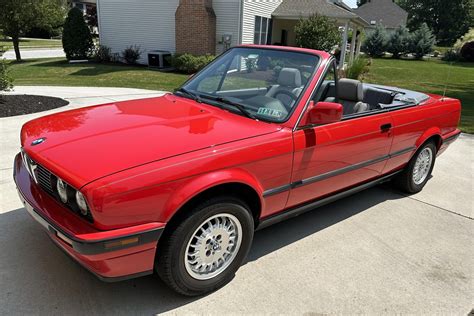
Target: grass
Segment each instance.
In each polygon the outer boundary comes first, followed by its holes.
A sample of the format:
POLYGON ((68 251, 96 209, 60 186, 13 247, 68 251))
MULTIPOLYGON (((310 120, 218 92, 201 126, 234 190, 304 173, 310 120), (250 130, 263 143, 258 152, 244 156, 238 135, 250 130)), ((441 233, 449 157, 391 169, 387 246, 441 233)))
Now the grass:
POLYGON ((30 60, 20 63, 12 62, 10 67, 12 76, 15 80, 15 85, 87 86, 102 87, 117 87, 136 88, 171 91, 182 84, 189 77, 186 75, 153 71, 141 66, 130 66, 118 64, 98 64, 94 63, 76 64, 70 64, 64 59, 41 59, 39 60, 30 60))
POLYGON ((461 123, 460 125, 463 132, 474 134, 474 63, 449 63, 438 60, 421 61, 411 60, 373 59, 370 71, 365 80, 367 82, 393 86, 414 90, 422 92, 442 95, 446 87, 446 96, 460 99, 463 105, 461 123))
MULTIPOLYGON (((171 91, 182 84, 189 76, 172 73, 165 73, 149 70, 145 67, 114 64, 97 64, 93 63, 81 64, 69 64, 63 59, 42 59, 19 63, 11 62, 11 73, 15 80, 15 85, 47 85, 70 86, 121 87, 171 91)), ((465 132, 474 134, 474 63, 448 63, 437 60, 421 61, 409 60, 373 59, 369 74, 365 76, 365 81, 375 83, 400 87, 428 93, 443 94, 445 87, 447 96, 457 98, 462 101, 463 108, 461 124, 461 129, 465 132)))
MULTIPOLYGON (((62 42, 61 40, 51 39, 20 39, 20 49, 37 48, 55 48, 62 47, 62 42)), ((9 39, 0 39, 0 48, 2 45, 6 49, 11 49, 13 48, 13 44, 11 40, 9 39)))

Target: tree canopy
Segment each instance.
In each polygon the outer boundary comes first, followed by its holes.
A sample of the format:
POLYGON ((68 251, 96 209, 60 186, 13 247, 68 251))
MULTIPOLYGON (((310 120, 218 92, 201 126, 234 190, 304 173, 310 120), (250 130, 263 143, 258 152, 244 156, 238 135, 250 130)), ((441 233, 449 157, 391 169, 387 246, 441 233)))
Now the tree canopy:
POLYGON ((21 61, 21 56, 19 46, 19 38, 34 27, 60 27, 64 21, 65 13, 65 8, 66 2, 63 0, 0 0, 0 29, 2 29, 4 35, 11 37, 13 42, 17 61, 21 61))
POLYGON ((473 4, 468 0, 397 0, 397 3, 409 13, 408 26, 409 29, 419 29, 423 23, 426 23, 436 37, 438 44, 448 46, 452 45, 457 39, 468 31, 469 27, 472 23, 472 8, 473 4))
POLYGON ((324 16, 318 15, 313 15, 306 19, 300 19, 295 27, 296 39, 297 45, 301 47, 321 50, 329 52, 337 45, 341 43, 341 36, 335 22, 324 16))

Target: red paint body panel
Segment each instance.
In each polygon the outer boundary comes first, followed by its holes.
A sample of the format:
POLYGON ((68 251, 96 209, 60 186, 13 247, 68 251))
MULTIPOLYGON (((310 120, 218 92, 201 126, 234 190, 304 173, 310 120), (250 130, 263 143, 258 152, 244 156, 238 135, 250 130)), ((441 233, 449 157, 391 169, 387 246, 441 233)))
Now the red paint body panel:
MULTIPOLYGON (((45 221, 63 231, 72 238, 86 242, 95 242, 105 239, 124 238, 163 227, 183 205, 207 189, 230 183, 245 185, 258 195, 260 202, 259 218, 265 218, 306 202, 332 194, 397 170, 406 165, 418 147, 431 137, 441 137, 439 154, 445 150, 450 140, 459 133, 460 102, 455 100, 432 95, 423 104, 392 111, 388 111, 313 127, 304 127, 305 117, 310 98, 332 59, 327 53, 297 48, 271 47, 271 49, 288 50, 319 55, 320 63, 290 118, 285 122, 278 124, 253 120, 212 106, 169 94, 158 98, 113 103, 54 114, 28 122, 22 127, 21 146, 31 158, 84 194, 93 214, 93 224, 75 214, 33 182, 19 156, 15 162, 15 180, 21 195, 45 221), (44 143, 33 147, 32 142, 41 137, 47 137, 44 143), (386 131, 380 128, 384 125, 391 125, 386 131)), ((153 269, 157 240, 119 250, 92 254, 79 253, 56 235, 50 232, 51 238, 66 252, 95 274, 106 277, 116 277, 145 272, 153 269)))

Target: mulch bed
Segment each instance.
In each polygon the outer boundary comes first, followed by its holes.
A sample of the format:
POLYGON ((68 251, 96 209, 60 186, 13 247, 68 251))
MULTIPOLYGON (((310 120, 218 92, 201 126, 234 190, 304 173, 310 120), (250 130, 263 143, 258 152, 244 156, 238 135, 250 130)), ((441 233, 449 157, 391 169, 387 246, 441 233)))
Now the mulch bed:
POLYGON ((0 117, 7 117, 28 114, 49 110, 65 106, 69 104, 69 102, 65 100, 59 98, 43 96, 29 95, 0 95, 0 117))

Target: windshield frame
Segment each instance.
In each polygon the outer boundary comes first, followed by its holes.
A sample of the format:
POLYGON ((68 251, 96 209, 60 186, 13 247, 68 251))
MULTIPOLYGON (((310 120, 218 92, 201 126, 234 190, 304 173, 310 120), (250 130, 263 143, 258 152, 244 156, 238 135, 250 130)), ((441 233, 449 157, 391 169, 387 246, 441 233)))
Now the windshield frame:
MULTIPOLYGON (((281 47, 268 46, 268 47, 257 45, 242 45, 233 47, 218 56, 211 62, 202 69, 187 79, 177 90, 181 88, 185 88, 202 73, 206 71, 215 64, 220 63, 220 59, 229 54, 236 49, 272 50, 275 51, 309 55, 317 57, 317 62, 304 88, 301 92, 291 110, 283 120, 273 120, 269 118, 267 119, 263 117, 257 117, 257 120, 269 123, 279 124, 283 124, 289 121, 293 116, 296 110, 302 102, 303 98, 310 87, 324 59, 317 51, 298 50, 298 48, 285 49, 285 47, 281 47)), ((201 97, 202 95, 201 101, 207 104, 215 107, 212 100, 207 98, 205 94, 192 90, 192 92, 201 97)), ((244 116, 239 111, 231 110, 223 103, 221 108, 237 115, 244 116)))

